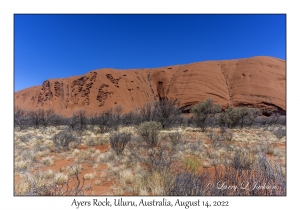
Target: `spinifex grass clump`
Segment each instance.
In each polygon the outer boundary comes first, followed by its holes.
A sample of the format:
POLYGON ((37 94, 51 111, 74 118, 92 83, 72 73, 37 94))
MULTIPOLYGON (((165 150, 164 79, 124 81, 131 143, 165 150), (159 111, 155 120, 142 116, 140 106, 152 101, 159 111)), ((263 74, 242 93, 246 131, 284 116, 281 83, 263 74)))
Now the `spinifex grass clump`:
POLYGON ((125 149, 126 145, 131 139, 131 133, 125 132, 115 132, 110 138, 110 145, 111 147, 116 153, 118 155, 122 154, 124 149, 125 149))

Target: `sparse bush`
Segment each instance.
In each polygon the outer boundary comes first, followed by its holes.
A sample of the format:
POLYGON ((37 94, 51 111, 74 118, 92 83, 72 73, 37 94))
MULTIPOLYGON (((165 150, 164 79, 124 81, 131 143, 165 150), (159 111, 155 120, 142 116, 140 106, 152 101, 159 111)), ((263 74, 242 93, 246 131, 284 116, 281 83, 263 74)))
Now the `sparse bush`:
POLYGON ((281 126, 276 129, 271 130, 272 133, 279 139, 280 139, 286 136, 286 128, 283 126, 281 126))
POLYGON ((175 131, 177 132, 172 132, 168 133, 168 136, 173 146, 176 146, 181 140, 181 135, 179 131, 175 131))
POLYGON ((59 134, 54 135, 53 140, 55 147, 60 150, 64 150, 68 149, 69 144, 72 142, 79 146, 80 143, 80 139, 76 136, 75 136, 73 132, 68 130, 65 130, 58 133, 59 134))
POLYGON ((141 136, 146 142, 148 145, 153 146, 157 146, 159 142, 159 135, 160 131, 162 128, 161 124, 157 122, 151 121, 147 122, 143 122, 138 128, 138 132, 141 136))
POLYGON ((125 149, 126 145, 131 139, 131 133, 125 132, 115 132, 110 138, 110 144, 111 148, 115 151, 117 155, 121 155, 122 154, 124 149, 125 149))
POLYGON ((215 105, 213 100, 212 99, 208 99, 203 102, 200 102, 191 109, 191 111, 193 114, 193 120, 196 125, 201 128, 202 131, 205 131, 205 129, 209 120, 209 118, 214 118, 215 114, 221 111, 221 105, 215 105))

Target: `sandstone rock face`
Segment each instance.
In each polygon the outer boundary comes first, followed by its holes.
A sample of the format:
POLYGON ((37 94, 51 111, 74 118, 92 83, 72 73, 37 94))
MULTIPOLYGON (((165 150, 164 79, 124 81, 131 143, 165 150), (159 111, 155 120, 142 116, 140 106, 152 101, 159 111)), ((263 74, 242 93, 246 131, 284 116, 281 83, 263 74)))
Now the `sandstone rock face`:
POLYGON ((228 106, 242 106, 255 107, 269 111, 285 113, 286 109, 286 61, 271 57, 262 56, 245 59, 223 61, 210 61, 151 69, 138 69, 124 70, 106 69, 94 70, 82 76, 73 77, 61 79, 51 79, 44 81, 42 85, 28 88, 15 93, 15 106, 27 110, 46 109, 53 108, 55 112, 69 117, 73 112, 81 109, 90 114, 103 112, 117 105, 122 105, 124 113, 135 110, 137 110, 147 102, 165 98, 172 99, 179 99, 182 108, 187 112, 195 104, 208 98, 212 98, 217 104, 221 104, 225 108, 228 106))

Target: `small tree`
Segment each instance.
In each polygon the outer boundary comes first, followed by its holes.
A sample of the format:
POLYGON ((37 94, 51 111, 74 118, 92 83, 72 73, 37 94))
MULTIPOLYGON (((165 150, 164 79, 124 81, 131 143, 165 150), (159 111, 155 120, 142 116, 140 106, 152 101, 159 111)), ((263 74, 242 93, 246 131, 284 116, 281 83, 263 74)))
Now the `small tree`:
POLYGON ((191 111, 193 114, 193 120, 196 125, 201 128, 202 131, 205 131, 206 126, 209 118, 214 117, 216 113, 220 112, 222 109, 221 105, 216 105, 212 99, 208 99, 203 102, 200 102, 191 109, 191 111))

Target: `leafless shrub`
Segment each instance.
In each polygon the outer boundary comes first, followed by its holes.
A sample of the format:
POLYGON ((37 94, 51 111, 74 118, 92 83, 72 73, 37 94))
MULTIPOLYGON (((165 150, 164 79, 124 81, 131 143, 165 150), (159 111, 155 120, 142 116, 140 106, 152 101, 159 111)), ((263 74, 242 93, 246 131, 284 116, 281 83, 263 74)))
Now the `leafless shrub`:
POLYGON ((40 120, 42 126, 45 127, 46 127, 51 124, 52 120, 55 118, 56 114, 55 114, 53 109, 49 109, 45 110, 44 109, 40 109, 41 110, 38 110, 39 121, 40 120))
POLYGON ((30 118, 29 113, 25 111, 20 109, 21 108, 16 107, 14 111, 15 111, 14 114, 14 124, 15 128, 20 128, 18 129, 23 130, 31 126, 31 122, 30 118))
POLYGON ((169 186, 168 195, 173 196, 204 196, 208 194, 207 184, 210 183, 210 178, 208 173, 206 172, 200 174, 196 174, 189 172, 183 172, 176 175, 176 177, 175 182, 171 185, 169 186))
POLYGON ((234 155, 232 163, 232 167, 236 169, 240 174, 242 171, 243 170, 248 170, 252 169, 254 159, 253 158, 248 150, 243 150, 243 151, 239 149, 235 151, 235 155, 234 155))
POLYGON ((282 168, 278 165, 268 161, 265 155, 261 153, 258 158, 254 160, 251 164, 245 163, 237 162, 240 156, 243 160, 242 154, 238 152, 236 156, 234 156, 233 160, 221 167, 213 167, 214 171, 208 173, 205 169, 203 172, 196 174, 189 172, 182 172, 177 174, 176 177, 175 182, 170 183, 168 195, 182 195, 186 196, 190 195, 195 196, 268 196, 277 195, 282 196, 286 195, 286 179, 282 168), (230 165, 233 161, 237 165, 230 165))
POLYGON ((154 170, 158 171, 168 169, 166 168, 170 168, 171 165, 174 161, 174 157, 171 150, 170 152, 165 146, 166 145, 161 145, 157 147, 148 148, 146 151, 146 159, 144 160, 146 164, 150 170, 154 170))
POLYGON ((140 112, 142 119, 142 121, 153 121, 154 119, 154 104, 150 102, 148 102, 144 104, 145 105, 141 107, 140 112))
POLYGON ((78 127, 78 123, 79 125, 78 119, 77 117, 73 115, 72 117, 69 117, 65 119, 65 123, 66 123, 70 130, 75 131, 78 127))
POLYGON ((270 161, 267 159, 265 154, 261 153, 258 155, 258 159, 255 163, 253 167, 255 171, 259 172, 257 173, 256 173, 250 177, 252 182, 256 184, 256 186, 262 186, 266 185, 271 186, 275 186, 271 188, 264 188, 266 187, 259 188, 251 193, 251 195, 279 195, 283 196, 286 195, 286 178, 285 178, 283 170, 280 165, 275 164, 270 161))
POLYGON ((74 120, 76 123, 78 127, 77 127, 79 131, 82 131, 87 129, 88 120, 86 116, 86 114, 84 110, 80 110, 78 111, 73 114, 73 118, 75 118, 74 120))
POLYGON ((122 126, 123 120, 122 115, 121 115, 123 111, 123 107, 120 105, 116 105, 116 106, 112 108, 112 115, 113 113, 112 117, 111 124, 110 124, 112 128, 113 126, 114 130, 117 130, 118 129, 121 124, 122 126))
POLYGON ((55 126, 57 128, 58 126, 65 125, 67 124, 66 119, 66 118, 58 114, 54 114, 56 115, 51 119, 51 125, 55 126))
POLYGON ((131 133, 123 132, 115 132, 110 138, 110 144, 111 148, 115 151, 117 155, 121 155, 122 154, 124 149, 125 149, 126 145, 131 139, 131 133))
POLYGON ((162 126, 163 129, 171 126, 178 125, 181 121, 181 112, 179 109, 179 101, 176 99, 169 99, 165 98, 154 102, 154 121, 155 121, 159 122, 162 126))
POLYGON ((26 178, 24 182, 28 183, 28 186, 24 192, 19 192, 15 191, 15 195, 30 196, 83 196, 84 194, 83 187, 84 189, 84 178, 81 180, 79 177, 79 171, 75 169, 73 175, 69 177, 63 174, 56 174, 53 178, 53 182, 43 182, 43 178, 40 173, 36 173, 35 175, 32 175, 26 172, 25 171, 26 178))
POLYGON ((111 129, 112 119, 113 115, 112 110, 108 110, 108 111, 103 112, 100 114, 94 116, 89 120, 91 121, 93 125, 98 125, 100 129, 100 132, 103 133, 107 132, 111 129))

